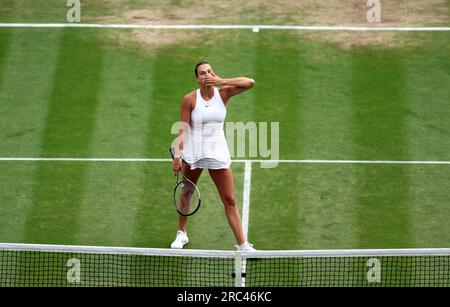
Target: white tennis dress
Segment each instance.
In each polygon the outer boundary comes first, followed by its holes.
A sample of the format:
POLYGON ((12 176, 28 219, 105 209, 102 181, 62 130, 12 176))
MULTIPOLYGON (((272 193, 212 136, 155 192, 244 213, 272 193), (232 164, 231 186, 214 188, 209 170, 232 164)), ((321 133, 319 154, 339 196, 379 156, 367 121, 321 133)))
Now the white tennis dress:
POLYGON ((197 89, 196 96, 196 104, 191 113, 191 118, 190 129, 185 140, 183 151, 184 160, 191 166, 191 169, 201 168, 216 169, 229 168, 231 161, 229 150, 224 132, 224 123, 226 115, 226 108, 218 89, 214 87, 214 96, 209 100, 205 102, 200 93, 200 89, 197 89))

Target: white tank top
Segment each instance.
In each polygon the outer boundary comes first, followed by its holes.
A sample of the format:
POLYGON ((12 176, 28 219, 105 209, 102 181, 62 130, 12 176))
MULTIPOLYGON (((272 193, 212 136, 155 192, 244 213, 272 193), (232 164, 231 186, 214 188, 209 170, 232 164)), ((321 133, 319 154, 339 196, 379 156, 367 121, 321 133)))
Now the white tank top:
POLYGON ((225 164, 229 164, 231 160, 224 132, 224 123, 226 115, 226 108, 217 88, 214 88, 214 95, 210 100, 206 101, 201 97, 200 88, 196 92, 196 104, 191 113, 191 117, 190 130, 186 137, 183 151, 185 161, 191 165, 202 159, 212 159, 225 164))

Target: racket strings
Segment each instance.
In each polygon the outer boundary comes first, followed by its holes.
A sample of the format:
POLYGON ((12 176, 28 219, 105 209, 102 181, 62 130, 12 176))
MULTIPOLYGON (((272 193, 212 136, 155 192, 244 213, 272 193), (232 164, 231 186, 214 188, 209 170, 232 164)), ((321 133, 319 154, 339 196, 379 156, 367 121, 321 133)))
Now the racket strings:
POLYGON ((188 212, 190 207, 192 197, 194 193, 195 189, 189 182, 184 182, 182 185, 181 191, 180 202, 181 207, 180 209, 185 212, 188 212))
MULTIPOLYGON (((198 190, 196 186, 191 182, 183 175, 183 181, 178 182, 177 187, 176 185, 175 191, 174 200, 177 211, 183 215, 189 215, 194 213, 198 208, 200 204, 200 198, 198 190)), ((177 182, 179 178, 177 173, 177 182)))

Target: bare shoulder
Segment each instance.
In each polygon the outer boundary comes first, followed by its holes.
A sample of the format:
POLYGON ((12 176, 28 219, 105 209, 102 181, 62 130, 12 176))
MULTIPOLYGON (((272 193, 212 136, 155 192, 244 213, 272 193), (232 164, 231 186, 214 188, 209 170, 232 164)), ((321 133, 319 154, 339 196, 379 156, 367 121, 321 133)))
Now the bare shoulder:
POLYGON ((193 91, 192 91, 183 96, 182 102, 182 106, 190 109, 191 111, 195 105, 196 97, 196 90, 195 90, 193 91))
POLYGON ((184 102, 191 102, 195 101, 196 97, 196 90, 194 90, 190 92, 185 95, 184 94, 183 101, 184 102))

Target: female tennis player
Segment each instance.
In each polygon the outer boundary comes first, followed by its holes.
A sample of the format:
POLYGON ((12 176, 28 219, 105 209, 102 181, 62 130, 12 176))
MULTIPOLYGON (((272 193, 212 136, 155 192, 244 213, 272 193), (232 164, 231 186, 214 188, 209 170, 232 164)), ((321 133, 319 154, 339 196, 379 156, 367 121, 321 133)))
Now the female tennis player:
MULTIPOLYGON (((223 79, 216 75, 208 62, 202 61, 195 66, 195 75, 200 87, 184 96, 181 105, 181 118, 182 126, 180 130, 172 167, 174 174, 181 169, 185 176, 196 184, 204 168, 208 169, 211 177, 217 188, 220 197, 224 205, 227 219, 236 239, 238 251, 255 251, 251 244, 246 240, 242 226, 239 211, 234 193, 234 180, 230 166, 231 160, 223 128, 226 115, 226 109, 231 97, 252 88, 255 83, 253 79, 242 77, 223 79)), ((189 241, 186 231, 187 216, 179 215, 179 229, 171 248, 182 248, 189 241)))

